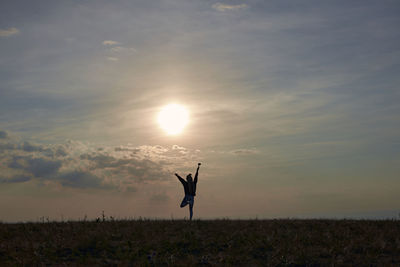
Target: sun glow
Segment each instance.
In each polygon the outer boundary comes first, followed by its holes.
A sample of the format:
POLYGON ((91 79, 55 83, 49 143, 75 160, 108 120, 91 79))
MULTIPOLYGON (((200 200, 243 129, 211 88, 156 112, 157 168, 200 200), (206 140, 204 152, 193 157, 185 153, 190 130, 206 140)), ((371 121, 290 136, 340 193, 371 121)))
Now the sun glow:
POLYGON ((169 104, 161 109, 158 115, 158 122, 160 126, 167 134, 172 135, 176 135, 182 132, 185 127, 189 121, 189 115, 188 111, 184 106, 177 104, 169 104))

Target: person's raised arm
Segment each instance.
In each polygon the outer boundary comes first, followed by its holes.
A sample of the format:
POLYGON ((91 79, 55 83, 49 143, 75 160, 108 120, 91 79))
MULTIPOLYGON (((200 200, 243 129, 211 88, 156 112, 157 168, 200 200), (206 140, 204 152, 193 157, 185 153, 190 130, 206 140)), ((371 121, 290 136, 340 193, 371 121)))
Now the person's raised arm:
POLYGON ((197 183, 198 177, 198 173, 201 163, 198 163, 198 165, 195 176, 194 181, 194 183, 197 183))
POLYGON ((183 178, 181 177, 176 173, 175 172, 175 176, 177 176, 177 177, 183 185, 185 182, 183 178))

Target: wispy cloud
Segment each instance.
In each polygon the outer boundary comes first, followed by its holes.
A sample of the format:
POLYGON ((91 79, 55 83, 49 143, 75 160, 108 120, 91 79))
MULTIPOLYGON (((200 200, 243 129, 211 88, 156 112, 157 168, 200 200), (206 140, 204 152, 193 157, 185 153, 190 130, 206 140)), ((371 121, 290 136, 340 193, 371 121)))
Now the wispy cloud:
POLYGON ((115 61, 113 62, 119 61, 119 57, 115 56, 119 54, 129 55, 137 52, 135 48, 133 48, 121 46, 121 43, 116 41, 110 40, 106 40, 101 43, 105 46, 107 51, 108 51, 109 55, 109 56, 105 58, 110 61, 115 61))
POLYGON ((12 28, 4 29, 0 29, 0 37, 7 37, 18 34, 20 32, 17 28, 13 27, 12 28))
POLYGON ((102 44, 106 46, 108 46, 119 45, 120 43, 116 41, 110 40, 104 40, 102 44))
POLYGON ((255 149, 251 148, 253 149, 237 149, 230 151, 231 154, 239 156, 252 155, 259 154, 260 152, 259 150, 255 149))
POLYGON ((110 50, 113 52, 119 52, 123 50, 123 47, 119 46, 114 46, 116 47, 112 47, 110 50))
POLYGON ((248 5, 246 4, 238 4, 236 5, 226 4, 218 2, 218 3, 213 4, 212 7, 213 8, 219 11, 227 11, 243 9, 248 7, 248 5))
POLYGON ((135 48, 131 47, 116 46, 112 46, 114 47, 109 48, 110 51, 114 53, 135 53, 138 51, 135 48))

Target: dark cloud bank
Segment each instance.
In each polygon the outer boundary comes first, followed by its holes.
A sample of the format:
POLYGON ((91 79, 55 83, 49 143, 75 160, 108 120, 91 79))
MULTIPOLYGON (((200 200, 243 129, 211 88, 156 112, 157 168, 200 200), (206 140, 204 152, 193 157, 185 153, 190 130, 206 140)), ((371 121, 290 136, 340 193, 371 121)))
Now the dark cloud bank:
POLYGON ((199 151, 188 153, 187 148, 175 146, 169 148, 160 146, 142 146, 136 147, 131 145, 115 147, 104 147, 100 148, 74 141, 68 141, 63 144, 37 144, 26 141, 17 141, 12 138, 5 131, 0 131, 0 167, 2 171, 0 177, 0 183, 19 183, 34 182, 49 185, 85 189, 107 189, 134 192, 136 187, 144 183, 160 183, 171 179, 173 171, 169 170, 169 166, 183 164, 199 151))

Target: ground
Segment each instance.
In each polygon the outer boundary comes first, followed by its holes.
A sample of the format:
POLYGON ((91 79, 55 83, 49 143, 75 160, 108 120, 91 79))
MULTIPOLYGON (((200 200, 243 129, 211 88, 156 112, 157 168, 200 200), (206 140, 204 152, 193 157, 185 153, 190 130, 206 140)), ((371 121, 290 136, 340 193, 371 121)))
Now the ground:
POLYGON ((334 265, 375 266, 400 266, 400 221, 396 220, 308 220, 288 219, 266 220, 150 220, 146 219, 132 220, 115 220, 111 218, 89 221, 0 224, 0 265, 30 265, 82 265, 165 266, 212 265, 251 266, 330 266, 334 265))

